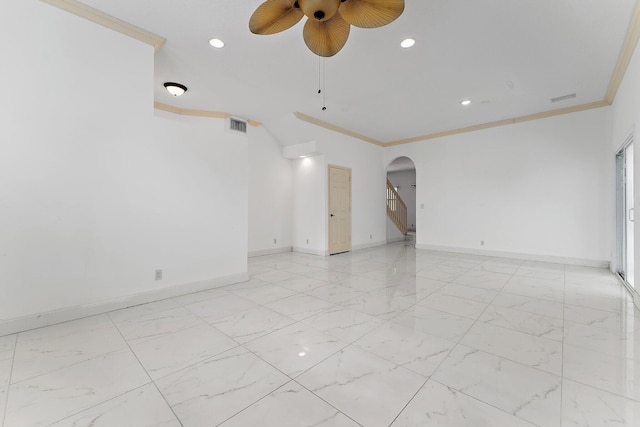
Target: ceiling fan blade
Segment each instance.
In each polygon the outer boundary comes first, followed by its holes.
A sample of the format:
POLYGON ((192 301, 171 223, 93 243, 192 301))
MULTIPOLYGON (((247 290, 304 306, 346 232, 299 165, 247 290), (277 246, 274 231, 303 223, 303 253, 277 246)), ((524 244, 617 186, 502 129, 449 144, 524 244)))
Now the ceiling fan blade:
POLYGON ((263 35, 274 34, 285 30, 292 27, 300 21, 304 15, 300 8, 295 6, 295 0, 267 0, 256 9, 250 19, 249 26, 252 33, 263 35))
POLYGON ((335 14, 331 19, 322 22, 308 18, 304 28, 303 35, 305 42, 310 50, 316 54, 323 57, 331 57, 340 51, 344 46, 348 39, 350 31, 350 26, 339 14, 335 14))
POLYGON ((374 28, 386 25, 392 22, 396 19, 403 13, 405 5, 403 0, 345 0, 340 7, 339 12, 348 23, 355 26, 363 28, 374 28))

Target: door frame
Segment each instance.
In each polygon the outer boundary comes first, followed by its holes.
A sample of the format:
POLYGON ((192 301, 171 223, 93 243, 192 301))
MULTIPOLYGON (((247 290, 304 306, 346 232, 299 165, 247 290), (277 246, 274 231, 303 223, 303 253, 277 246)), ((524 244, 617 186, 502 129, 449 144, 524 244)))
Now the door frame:
POLYGON ((353 197, 352 190, 352 169, 347 167, 332 164, 328 164, 327 171, 327 236, 327 253, 330 255, 352 251, 352 201, 353 197), (331 229, 331 168, 347 171, 349 174, 349 247, 347 251, 332 252, 331 229))
MULTIPOLYGON (((627 257, 627 214, 629 209, 626 196, 627 191, 626 180, 626 164, 630 160, 632 165, 635 166, 634 159, 627 159, 626 151, 629 146, 634 143, 634 137, 632 133, 620 147, 615 153, 615 186, 616 190, 615 203, 615 237, 615 264, 614 273, 617 275, 632 294, 637 294, 635 287, 629 283, 626 276, 628 272, 627 257)), ((634 145, 634 153, 636 147, 634 145)))

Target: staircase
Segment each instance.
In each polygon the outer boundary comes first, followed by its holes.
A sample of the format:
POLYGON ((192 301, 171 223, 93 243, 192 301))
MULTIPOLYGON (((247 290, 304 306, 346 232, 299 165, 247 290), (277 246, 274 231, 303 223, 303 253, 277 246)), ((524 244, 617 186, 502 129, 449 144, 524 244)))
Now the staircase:
POLYGON ((408 229, 407 224, 407 209, 406 205, 397 192, 389 180, 387 178, 387 215, 400 231, 403 235, 407 236, 408 229))

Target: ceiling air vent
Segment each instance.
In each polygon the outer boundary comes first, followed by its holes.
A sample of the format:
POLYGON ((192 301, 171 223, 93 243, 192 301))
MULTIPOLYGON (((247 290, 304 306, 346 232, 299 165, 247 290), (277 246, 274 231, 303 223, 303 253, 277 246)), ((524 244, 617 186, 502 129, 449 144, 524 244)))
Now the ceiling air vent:
POLYGON ((246 134, 247 132, 247 122, 238 119, 232 118, 230 118, 229 128, 232 132, 233 131, 246 134))

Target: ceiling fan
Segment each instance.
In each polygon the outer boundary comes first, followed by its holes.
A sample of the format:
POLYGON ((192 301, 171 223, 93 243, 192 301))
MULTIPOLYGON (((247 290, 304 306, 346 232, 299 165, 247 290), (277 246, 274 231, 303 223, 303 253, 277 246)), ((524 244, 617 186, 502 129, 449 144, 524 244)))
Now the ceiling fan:
POLYGON ((331 57, 340 51, 348 39, 351 25, 363 28, 374 28, 383 26, 392 22, 404 12, 404 0, 267 0, 256 9, 250 20, 249 26, 252 33, 263 35, 274 34, 290 28, 299 22, 304 15, 308 18, 304 27, 303 35, 305 42, 310 50, 321 57, 331 57))

